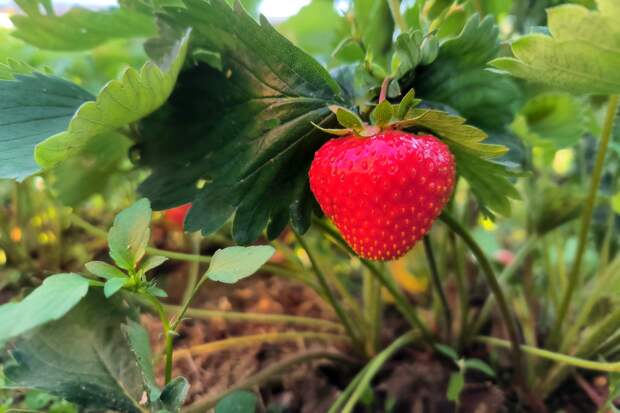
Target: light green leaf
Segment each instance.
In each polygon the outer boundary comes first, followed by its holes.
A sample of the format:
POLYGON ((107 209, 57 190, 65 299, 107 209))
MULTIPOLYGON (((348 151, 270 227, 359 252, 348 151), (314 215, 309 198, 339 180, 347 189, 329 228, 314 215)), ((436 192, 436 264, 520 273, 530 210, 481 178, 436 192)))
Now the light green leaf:
POLYGON ((82 105, 75 114, 66 130, 50 137, 38 145, 35 150, 35 159, 44 168, 52 167, 75 154, 87 145, 91 139, 103 139, 105 134, 142 118, 159 108, 168 98, 172 92, 177 77, 185 58, 189 36, 188 32, 171 44, 164 44, 163 39, 157 46, 166 48, 167 53, 155 61, 148 61, 139 72, 132 68, 126 69, 120 80, 113 80, 106 84, 99 93, 95 101, 88 102, 82 105))
POLYGON ((435 344, 435 348, 441 353, 445 356, 449 358, 456 363, 458 362, 460 358, 457 352, 451 347, 447 345, 441 344, 435 344))
POLYGON ((390 121, 394 114, 394 109, 392 105, 389 101, 385 100, 376 106, 371 114, 371 118, 374 124, 381 127, 387 125, 390 121))
POLYGON ((466 359, 464 364, 466 369, 479 371, 485 374, 490 377, 497 377, 494 371, 488 364, 481 360, 477 359, 466 359))
POLYGON ((487 144, 482 142, 487 138, 487 134, 481 130, 473 126, 465 124, 465 119, 461 117, 452 115, 438 110, 415 109, 410 112, 409 116, 415 119, 414 124, 427 128, 434 132, 446 140, 451 147, 457 146, 462 150, 482 158, 494 158, 504 155, 509 149, 502 145, 487 144))
POLYGON ((237 390, 226 396, 218 402, 215 408, 215 413, 256 413, 257 398, 255 394, 249 391, 243 390, 237 390))
POLYGON ((87 270, 95 275, 105 279, 118 278, 124 278, 128 276, 125 273, 116 267, 112 265, 105 262, 99 261, 92 261, 85 264, 87 270))
POLYGON ((346 104, 340 86, 318 62, 286 40, 263 17, 258 23, 238 7, 231 9, 222 1, 185 0, 185 8, 168 8, 159 18, 168 25, 179 28, 192 27, 192 47, 220 53, 223 71, 219 71, 204 63, 189 67, 181 73, 173 95, 166 105, 141 123, 139 142, 141 164, 153 171, 139 189, 152 201, 154 209, 165 209, 189 202, 193 205, 186 219, 186 231, 202 230, 206 234, 219 229, 233 216, 232 232, 236 244, 250 244, 266 230, 270 237, 279 235, 289 221, 300 232, 305 232, 309 225, 314 200, 309 189, 307 173, 315 152, 330 136, 313 127, 312 122, 326 128, 336 127, 335 116, 329 112, 328 105, 346 104))
POLYGON ((144 256, 146 247, 150 238, 150 225, 152 212, 148 199, 141 199, 128 208, 119 213, 116 217, 108 235, 109 252, 111 257, 119 267, 129 271, 135 270, 137 265, 144 256))
POLYGON ((17 75, 13 78, 12 69, 9 80, 0 80, 0 146, 0 178, 15 178, 21 180, 39 171, 33 155, 36 145, 50 136, 62 131, 66 128, 77 108, 85 102, 93 98, 90 94, 72 83, 55 77, 51 77, 38 73, 30 75, 17 75))
POLYGON ((161 265, 167 261, 168 259, 167 257, 151 255, 144 259, 140 265, 140 269, 145 272, 147 272, 161 265))
POLYGON ((580 94, 620 94, 620 29, 620 11, 616 4, 612 5, 613 0, 598 0, 601 11, 592 11, 582 6, 574 5, 562 5, 548 9, 548 25, 551 36, 536 34, 525 36, 512 43, 513 58, 499 58, 491 62, 492 65, 515 76, 551 85, 557 88, 580 94))
POLYGON ((391 49, 392 43, 392 37, 394 29, 394 22, 390 12, 388 2, 380 0, 353 0, 353 13, 357 29, 368 54, 372 56, 376 63, 385 66, 387 55, 391 49))
POLYGON ((125 9, 112 8, 107 10, 93 11, 82 8, 73 8, 64 13, 57 15, 51 13, 43 14, 37 6, 38 0, 22 0, 22 4, 29 4, 33 6, 24 8, 26 15, 15 15, 10 18, 15 27, 12 35, 39 48, 44 49, 63 51, 74 51, 90 49, 108 41, 121 38, 148 37, 155 35, 156 31, 153 17, 125 9))
POLYGON ((104 294, 106 298, 109 298, 116 294, 118 291, 122 289, 128 279, 126 278, 112 278, 107 280, 104 286, 104 294))
POLYGON ((363 127, 363 123, 360 117, 354 112, 346 108, 338 106, 330 106, 330 110, 335 113, 339 124, 343 127, 355 130, 359 130, 363 127))
POLYGON ((230 247, 218 250, 213 256, 208 270, 205 275, 212 280, 231 284, 235 283, 241 279, 251 275, 257 271, 263 265, 268 261, 275 251, 273 247, 269 246, 251 246, 249 247, 230 247))
POLYGON ((168 295, 165 290, 162 289, 155 286, 150 286, 147 288, 147 292, 155 297, 165 298, 169 296, 168 295))
POLYGON ((177 377, 167 384, 161 393, 160 400, 168 412, 178 412, 182 406, 186 398, 190 388, 189 382, 183 377, 177 377))
POLYGON ((45 279, 42 285, 38 287, 19 303, 10 303, 0 306, 0 343, 25 333, 35 328, 62 317, 81 301, 88 291, 89 287, 89 281, 80 275, 67 273, 54 275, 45 279))
POLYGON ((611 203, 613 210, 616 214, 620 215, 620 192, 618 192, 612 197, 612 201, 611 203))
POLYGON ((153 357, 150 344, 150 339, 147 331, 137 322, 130 320, 121 327, 133 352, 141 372, 145 388, 148 394, 150 402, 157 402, 162 392, 157 384, 153 367, 153 357))
POLYGON ((296 14, 277 26, 278 31, 284 35, 300 48, 324 61, 328 61, 332 52, 349 29, 346 18, 336 12, 333 2, 321 0, 314 0, 304 7, 296 14))
POLYGON ((398 119, 400 120, 404 119, 410 110, 415 107, 416 104, 415 93, 414 89, 410 89, 405 95, 402 99, 398 106, 397 115, 398 119))
POLYGON ((15 361, 5 367, 8 388, 25 388, 42 390, 76 403, 85 409, 118 411, 128 413, 145 413, 146 409, 139 404, 144 390, 141 372, 137 362, 121 330, 121 325, 126 321, 128 314, 120 301, 115 299, 106 300, 99 289, 94 290, 63 318, 43 326, 17 342, 10 352, 15 361))
POLYGON ((528 133, 532 133, 539 139, 549 140, 553 142, 555 148, 559 149, 575 145, 586 131, 586 116, 583 108, 584 104, 568 94, 558 93, 546 93, 537 96, 528 101, 522 109, 520 115, 525 118, 528 133))
POLYGON ((448 387, 446 396, 449 401, 458 402, 461 393, 464 387, 465 383, 465 378, 463 372, 455 372, 451 374, 448 384, 448 387))
POLYGON ((127 175, 121 165, 127 160, 131 141, 125 136, 116 132, 111 132, 90 141, 77 155, 60 163, 50 170, 46 180, 50 185, 54 193, 65 206, 75 206, 85 201, 91 196, 97 193, 106 194, 108 190, 115 189, 114 184, 118 179, 127 180, 127 175), (77 169, 81 173, 76 173, 77 169))

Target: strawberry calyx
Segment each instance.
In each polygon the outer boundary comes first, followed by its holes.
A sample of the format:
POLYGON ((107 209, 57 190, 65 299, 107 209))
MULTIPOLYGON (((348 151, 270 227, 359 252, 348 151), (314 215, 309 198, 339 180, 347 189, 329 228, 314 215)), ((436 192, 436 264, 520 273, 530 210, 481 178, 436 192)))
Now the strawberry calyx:
POLYGON ((380 99, 380 103, 377 104, 370 114, 370 123, 363 121, 358 114, 347 108, 335 105, 329 106, 329 109, 336 115, 336 119, 343 128, 324 128, 319 125, 313 123, 313 126, 326 133, 340 136, 353 135, 362 138, 366 138, 376 135, 384 130, 403 129, 413 126, 419 118, 423 116, 418 113, 414 114, 413 109, 422 101, 415 98, 415 93, 412 88, 403 98, 399 104, 393 104, 384 99, 380 99))

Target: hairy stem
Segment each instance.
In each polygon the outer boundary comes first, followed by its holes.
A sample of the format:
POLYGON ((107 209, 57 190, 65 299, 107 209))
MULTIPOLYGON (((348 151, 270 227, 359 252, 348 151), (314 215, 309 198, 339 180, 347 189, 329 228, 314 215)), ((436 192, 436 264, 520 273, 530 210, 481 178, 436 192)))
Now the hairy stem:
POLYGON ((605 159, 613 128, 614 122, 618 109, 618 95, 612 95, 609 99, 605 121, 603 127, 597 155, 591 177, 588 195, 582 212, 581 219, 577 250, 574 262, 569 275, 568 284, 560 305, 559 311, 549 337, 547 347, 556 347, 561 333, 562 326, 567 314, 574 292, 579 286, 581 279, 581 270, 583 257, 586 250, 589 231, 604 165, 605 159))

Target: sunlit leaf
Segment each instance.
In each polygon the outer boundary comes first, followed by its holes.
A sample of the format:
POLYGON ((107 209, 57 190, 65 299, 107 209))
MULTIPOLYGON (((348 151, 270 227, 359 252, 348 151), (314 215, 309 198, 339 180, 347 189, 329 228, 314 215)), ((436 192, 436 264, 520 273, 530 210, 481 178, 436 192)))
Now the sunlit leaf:
POLYGON ((148 199, 141 199, 130 207, 124 210, 117 215, 111 228, 108 235, 109 252, 111 257, 119 267, 129 271, 135 270, 137 265, 145 254, 146 247, 150 237, 151 208, 148 199))
POLYGON ((275 251, 273 247, 269 246, 252 246, 248 247, 230 247, 216 251, 212 259, 206 275, 210 280, 232 284, 254 273, 271 258, 275 251))

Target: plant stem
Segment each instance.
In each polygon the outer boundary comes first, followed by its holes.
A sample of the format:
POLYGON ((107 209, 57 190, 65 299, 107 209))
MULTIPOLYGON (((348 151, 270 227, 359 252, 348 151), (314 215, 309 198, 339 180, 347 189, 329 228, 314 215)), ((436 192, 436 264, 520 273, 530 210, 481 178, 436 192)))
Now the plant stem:
MULTIPOLYGON (((200 269, 200 262, 194 261, 190 263, 190 267, 187 282, 183 296, 182 303, 190 299, 194 287, 197 283, 200 269)), ((191 251, 193 256, 200 256, 201 236, 199 232, 191 234, 190 235, 191 251)))
POLYGON ((486 278, 487 283, 498 304, 499 309, 507 329, 512 345, 514 367, 521 379, 525 379, 526 375, 524 369, 523 359, 520 346, 520 340, 517 323, 510 310, 506 299, 500 286, 494 271, 488 259, 480 247, 468 231, 456 220, 448 213, 444 211, 441 216, 441 220, 465 242, 478 261, 486 278))
POLYGON ((591 177, 589 190, 585 205, 582 212, 581 219, 577 250, 574 262, 568 280, 568 284, 561 302, 558 314, 550 334, 547 347, 556 347, 563 323, 568 311, 574 292, 579 285, 581 280, 581 269, 583 257, 587 246, 587 242, 589 231, 604 165, 604 163, 613 128, 614 122, 618 109, 618 95, 609 96, 606 118, 603 127, 597 155, 593 171, 591 177))
POLYGON ((417 338, 417 331, 411 331, 406 333, 395 340, 369 362, 359 381, 359 382, 342 410, 342 413, 351 413, 359 400, 367 389, 373 379, 383 365, 399 350, 403 347, 414 342, 417 338))
MULTIPOLYGON (((498 276, 498 280, 501 286, 505 285, 514 275, 537 244, 538 236, 534 235, 526 240, 524 244, 519 249, 510 265, 506 266, 498 276)), ((481 310, 473 324, 469 329, 468 337, 472 337, 478 334, 478 333, 487 320, 495 302, 493 295, 486 298, 481 310)))
POLYGON ((333 403, 327 413, 341 413, 343 405, 345 404, 359 384, 363 376, 368 369, 368 363, 361 371, 357 373, 355 377, 349 383, 345 389, 340 395, 337 400, 333 403))
POLYGON ((174 351, 174 358, 184 357, 188 357, 192 355, 203 355, 236 347, 245 347, 265 343, 276 343, 312 339, 327 342, 342 342, 346 343, 350 341, 348 337, 344 335, 314 332, 296 332, 290 331, 288 332, 275 332, 250 335, 229 338, 193 346, 189 348, 174 351))
MULTIPOLYGON (((360 259, 363 265, 367 267, 371 272, 379 281, 384 288, 386 288, 394 300, 397 308, 401 313, 414 328, 419 328, 425 340, 432 344, 434 340, 428 329, 424 324, 417 316, 415 307, 410 304, 405 296, 393 280, 382 272, 372 263, 364 259, 360 259)), ((333 242, 344 250, 349 252, 353 256, 357 256, 356 254, 335 230, 321 220, 315 220, 315 222, 324 233, 326 233, 333 242)))
POLYGON ((316 258, 303 238, 295 231, 293 231, 297 240, 308 256, 322 290, 325 294, 330 304, 343 324, 348 334, 355 343, 360 343, 360 338, 349 318, 334 295, 328 284, 325 276, 317 262, 316 258))
POLYGON ((466 276, 465 274, 464 255, 453 232, 449 232, 449 237, 452 247, 453 255, 455 258, 455 277, 459 300, 459 309, 460 315, 459 332, 458 345, 460 351, 464 346, 467 335, 469 323, 469 296, 466 276))
POLYGON ((381 86, 380 93, 378 101, 378 103, 381 103, 386 100, 389 86, 392 79, 392 77, 388 76, 386 76, 383 81, 381 86))
POLYGON ((440 277, 439 276, 430 238, 427 234, 423 239, 424 248, 430 271, 432 280, 442 308, 444 316, 446 338, 449 343, 451 341, 452 323, 452 316, 446 296, 444 292, 440 277))
POLYGON ((400 0, 387 0, 391 14, 395 24, 396 24, 402 33, 408 32, 408 27, 405 20, 400 12, 400 0))
POLYGON ((165 384, 169 383, 172 376, 173 354, 173 335, 174 333, 164 309, 164 308, 160 301, 155 297, 148 295, 147 297, 149 301, 153 305, 157 312, 162 323, 163 332, 165 343, 164 347, 165 349, 165 384))
MULTIPOLYGON (((281 324, 287 324, 312 327, 329 330, 340 331, 344 331, 343 327, 341 324, 326 320, 315 318, 288 315, 284 314, 268 314, 211 310, 191 308, 187 308, 186 316, 199 319, 206 319, 219 318, 232 321, 249 321, 258 323, 281 324)), ((182 306, 164 305, 166 312, 170 314, 176 314, 181 310, 182 306)))
MULTIPOLYGON (((546 350, 526 345, 520 345, 521 349, 526 353, 570 366, 591 370, 605 372, 620 372, 620 362, 613 362, 611 363, 592 361, 546 350)), ((479 336, 475 340, 479 342, 498 347, 509 348, 511 347, 511 342, 493 337, 479 336)))
POLYGON ((294 366, 303 363, 316 359, 326 358, 341 362, 350 362, 350 360, 344 356, 336 353, 322 351, 305 353, 277 362, 271 365, 252 376, 246 379, 242 382, 215 396, 200 399, 181 411, 183 413, 203 413, 210 410, 221 399, 235 391, 245 389, 250 389, 270 381, 277 376, 294 366))

